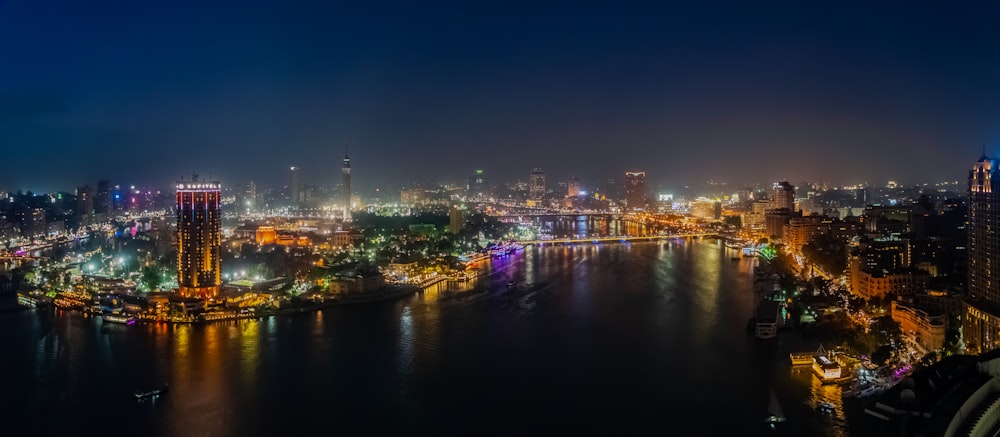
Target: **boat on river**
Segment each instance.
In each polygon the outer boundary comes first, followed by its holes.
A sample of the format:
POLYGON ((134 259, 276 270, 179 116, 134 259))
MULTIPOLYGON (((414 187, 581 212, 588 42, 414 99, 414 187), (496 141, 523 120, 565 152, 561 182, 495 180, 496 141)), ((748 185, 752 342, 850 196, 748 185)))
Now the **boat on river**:
POLYGON ((776 396, 775 392, 771 388, 768 409, 768 415, 765 420, 772 428, 778 423, 786 422, 786 418, 776 396))
POLYGON ((150 399, 154 399, 159 397, 167 392, 167 387, 165 386, 161 388, 154 388, 150 390, 146 391, 137 391, 133 394, 138 401, 150 399))
POLYGON ((127 316, 119 314, 106 314, 101 317, 106 322, 129 325, 133 325, 137 323, 137 319, 134 317, 127 316))
POLYGON ((755 330, 755 334, 758 338, 766 340, 776 337, 778 328, 778 321, 780 306, 777 302, 769 299, 760 302, 755 312, 754 322, 755 330))

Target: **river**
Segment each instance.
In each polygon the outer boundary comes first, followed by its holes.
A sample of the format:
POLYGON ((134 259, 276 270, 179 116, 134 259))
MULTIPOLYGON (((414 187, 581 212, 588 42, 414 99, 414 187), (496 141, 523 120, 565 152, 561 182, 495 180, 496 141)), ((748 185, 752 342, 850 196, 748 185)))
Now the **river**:
POLYGON ((730 259, 736 253, 716 241, 678 240, 665 242, 532 247, 510 258, 494 259, 473 290, 462 292, 427 292, 394 302, 328 308, 316 313, 200 325, 107 325, 78 313, 29 311, 0 315, 2 338, 0 413, 21 424, 35 426, 39 436, 78 432, 178 436, 345 434, 523 435, 527 434, 786 435, 847 435, 842 413, 825 417, 814 410, 817 400, 839 401, 839 388, 819 385, 808 372, 789 369, 782 339, 795 333, 782 333, 778 340, 763 342, 746 333, 746 325, 757 299, 752 292, 752 258, 730 259), (764 422, 771 388, 775 389, 788 420, 772 431, 764 422), (131 392, 169 383, 169 393, 155 402, 136 403, 131 392))

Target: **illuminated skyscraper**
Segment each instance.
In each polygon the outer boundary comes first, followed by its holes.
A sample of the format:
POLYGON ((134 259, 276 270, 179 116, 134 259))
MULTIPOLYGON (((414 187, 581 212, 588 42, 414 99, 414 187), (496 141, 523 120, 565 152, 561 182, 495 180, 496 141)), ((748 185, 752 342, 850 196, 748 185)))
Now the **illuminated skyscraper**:
POLYGON ((996 281, 994 273, 1000 274, 1000 228, 1000 178, 996 178, 997 166, 995 161, 983 155, 970 172, 969 181, 970 188, 968 226, 968 293, 978 299, 1000 304, 1000 282, 996 281))
POLYGON ((351 167, 349 155, 349 151, 345 144, 345 153, 342 166, 342 187, 343 191, 342 195, 343 209, 343 220, 346 222, 351 220, 351 199, 352 195, 351 180, 351 167))
POLYGON ((487 197, 486 179, 483 170, 479 169, 473 175, 468 178, 468 184, 467 186, 468 196, 472 198, 482 198, 487 197))
POLYGON ((177 231, 177 258, 179 293, 186 297, 210 297, 217 296, 221 282, 221 262, 220 257, 221 235, 221 220, 220 201, 221 187, 218 182, 198 181, 196 176, 191 182, 178 182, 176 193, 177 231))
POLYGON ((579 181, 576 177, 572 177, 567 186, 567 197, 575 197, 579 196, 581 191, 579 181))
POLYGON ((545 194, 546 189, 545 178, 545 173, 540 168, 536 168, 530 173, 529 182, 529 198, 533 200, 542 200, 545 194))
POLYGON ((774 190, 773 199, 771 207, 773 209, 780 209, 785 208, 790 211, 794 211, 795 195, 795 187, 785 180, 774 185, 774 190))
POLYGON ((963 335, 967 348, 972 352, 984 352, 1000 347, 1000 283, 997 276, 1000 272, 1000 208, 1000 179, 997 174, 997 161, 983 155, 974 165, 969 175, 968 240, 967 250, 968 258, 967 288, 969 297, 964 323, 963 335))
POLYGON ((625 195, 627 208, 631 210, 643 209, 646 203, 645 184, 645 172, 626 172, 625 183, 625 195))

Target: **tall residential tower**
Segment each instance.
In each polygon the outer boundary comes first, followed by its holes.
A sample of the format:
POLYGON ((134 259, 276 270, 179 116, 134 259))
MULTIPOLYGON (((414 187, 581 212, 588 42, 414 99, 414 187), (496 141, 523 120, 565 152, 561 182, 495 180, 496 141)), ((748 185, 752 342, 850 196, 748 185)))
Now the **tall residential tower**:
POLYGON ((625 176, 625 199, 628 210, 641 210, 645 208, 646 199, 645 184, 645 172, 634 172, 628 171, 625 176))
POLYGON ((545 174, 543 170, 539 168, 534 168, 529 176, 529 199, 537 201, 543 199, 546 191, 545 174))
POLYGON ((774 184, 773 191, 773 198, 771 206, 772 209, 787 209, 791 212, 794 212, 795 208, 795 187, 787 181, 783 181, 774 184))
POLYGON ((176 193, 177 233, 177 263, 179 292, 182 296, 204 298, 217 296, 221 282, 221 261, 220 257, 221 235, 221 218, 220 203, 221 187, 218 182, 198 181, 196 176, 190 182, 178 181, 176 193))

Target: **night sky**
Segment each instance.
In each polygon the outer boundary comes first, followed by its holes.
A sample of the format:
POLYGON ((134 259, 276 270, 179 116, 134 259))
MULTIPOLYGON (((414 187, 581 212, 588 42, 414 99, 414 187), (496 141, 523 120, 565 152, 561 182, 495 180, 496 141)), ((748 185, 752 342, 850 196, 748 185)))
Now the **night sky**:
POLYGON ((779 179, 860 182, 962 180, 984 145, 990 153, 1000 152, 1000 12, 996 2, 833 2, 687 2, 683 5, 562 2, 456 2, 451 4, 302 1, 82 1, 0 0, 0 142, 4 151, 0 185, 6 189, 65 190, 103 178, 138 184, 167 184, 193 171, 229 182, 283 183, 290 164, 302 167, 304 183, 337 183, 344 140, 350 138, 358 183, 388 186, 414 181, 460 181, 475 168, 483 168, 494 179, 525 179, 532 167, 543 167, 554 182, 575 175, 587 180, 620 179, 627 169, 645 170, 652 185, 674 186, 717 179, 738 183, 779 179))

